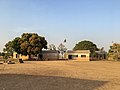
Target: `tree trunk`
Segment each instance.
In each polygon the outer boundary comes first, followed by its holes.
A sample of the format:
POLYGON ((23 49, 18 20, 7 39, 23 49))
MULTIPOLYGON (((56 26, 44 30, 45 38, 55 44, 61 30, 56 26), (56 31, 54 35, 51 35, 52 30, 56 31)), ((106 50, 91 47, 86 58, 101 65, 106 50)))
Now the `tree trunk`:
POLYGON ((29 60, 31 60, 31 54, 29 54, 29 60))

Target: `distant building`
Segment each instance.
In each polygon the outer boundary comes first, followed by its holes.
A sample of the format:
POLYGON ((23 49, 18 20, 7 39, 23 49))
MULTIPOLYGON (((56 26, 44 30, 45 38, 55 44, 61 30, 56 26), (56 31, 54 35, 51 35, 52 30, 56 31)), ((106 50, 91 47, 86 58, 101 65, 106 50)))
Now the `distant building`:
POLYGON ((41 60, 58 60, 59 58, 59 51, 57 50, 48 50, 44 51, 40 51, 42 52, 38 55, 38 59, 41 60))
MULTIPOLYGON (((33 56, 32 54, 31 59, 36 60, 42 60, 40 61, 45 60, 55 60, 59 59, 59 51, 55 50, 49 50, 45 51, 41 51, 40 55, 39 53, 38 56, 33 56)), ((27 56, 19 54, 18 55, 15 51, 13 54, 13 59, 17 59, 28 60, 29 58, 28 54, 27 56)))
POLYGON ((70 50, 68 51, 67 51, 66 55, 66 59, 70 60, 74 60, 85 61, 90 61, 90 51, 88 50, 80 50, 72 51, 74 50, 70 50))
POLYGON ((107 58, 107 52, 103 51, 95 51, 96 55, 95 58, 98 60, 103 60, 107 58))
MULTIPOLYGON (((74 51, 70 50, 68 51, 64 54, 64 58, 62 58, 63 59, 69 60, 73 60, 86 61, 90 61, 90 51, 88 50, 78 50, 74 51)), ((61 59, 61 56, 60 55, 59 51, 57 50, 47 50, 45 51, 41 51, 41 53, 37 55, 39 56, 35 58, 37 59, 35 60, 42 60, 40 61, 44 60, 42 61, 47 60, 57 60, 61 59)), ((21 54, 14 53, 13 56, 14 59, 19 59, 17 58, 24 60, 29 59, 29 56, 19 55, 21 54)), ((32 58, 34 58, 33 56, 32 58)))
POLYGON ((13 54, 13 59, 17 59, 28 60, 29 58, 28 54, 27 56, 19 54, 18 55, 15 51, 13 54))

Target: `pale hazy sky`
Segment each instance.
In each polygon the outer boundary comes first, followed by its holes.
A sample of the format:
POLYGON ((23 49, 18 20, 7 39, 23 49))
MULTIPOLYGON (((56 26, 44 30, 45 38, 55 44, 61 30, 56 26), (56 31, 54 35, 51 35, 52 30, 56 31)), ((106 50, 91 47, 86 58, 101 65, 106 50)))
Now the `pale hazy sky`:
POLYGON ((97 44, 98 47, 104 47, 107 51, 109 47, 112 42, 112 41, 120 43, 120 0, 0 0, 0 50, 1 52, 3 48, 5 43, 14 38, 21 35, 24 32, 35 32, 39 34, 40 35, 45 36, 48 41, 51 45, 51 42, 57 46, 65 39, 67 39, 67 41, 66 45, 68 49, 72 49, 75 45, 78 42, 82 40, 90 40, 97 44))

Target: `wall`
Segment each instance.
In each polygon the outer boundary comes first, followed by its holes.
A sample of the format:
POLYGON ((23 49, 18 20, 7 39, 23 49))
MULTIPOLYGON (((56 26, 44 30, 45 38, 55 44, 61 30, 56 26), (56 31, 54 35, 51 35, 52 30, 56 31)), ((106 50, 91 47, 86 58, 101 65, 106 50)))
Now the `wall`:
POLYGON ((43 60, 55 60, 59 59, 59 54, 57 53, 44 53, 42 54, 43 56, 43 60))
POLYGON ((88 53, 67 53, 66 56, 67 59, 69 59, 69 55, 74 55, 79 56, 77 57, 73 60, 86 61, 90 61, 90 54, 88 53), (81 57, 81 55, 86 55, 86 57, 81 57))
POLYGON ((13 54, 13 59, 20 59, 25 60, 29 59, 29 58, 28 54, 27 56, 19 54, 18 55, 15 51, 13 54), (17 54, 17 58, 16 56, 17 54))

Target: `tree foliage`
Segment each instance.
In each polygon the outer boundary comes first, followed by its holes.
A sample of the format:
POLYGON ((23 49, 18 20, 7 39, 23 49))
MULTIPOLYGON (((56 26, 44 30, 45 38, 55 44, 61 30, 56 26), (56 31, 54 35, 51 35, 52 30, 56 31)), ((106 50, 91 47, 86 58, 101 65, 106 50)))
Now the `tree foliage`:
POLYGON ((85 41, 82 41, 77 44, 76 45, 73 49, 74 50, 90 50, 91 53, 95 52, 95 51, 99 49, 97 48, 96 44, 92 43, 94 42, 83 40, 85 41))
POLYGON ((8 56, 12 56, 13 54, 14 48, 13 50, 13 45, 12 41, 9 41, 9 42, 5 44, 5 48, 3 49, 4 53, 5 51, 8 56))
POLYGON ((108 53, 108 57, 110 57, 114 59, 115 60, 116 60, 120 59, 120 44, 116 43, 115 42, 112 46, 111 45, 108 53))
POLYGON ((64 59, 64 54, 66 53, 67 49, 68 48, 64 47, 66 46, 61 43, 58 47, 58 49, 62 56, 62 59, 64 59))
MULTIPOLYGON (((11 43, 8 42, 7 46, 8 44, 9 48, 13 48, 11 49, 19 54, 26 55, 36 55, 41 52, 41 51, 43 48, 47 49, 47 40, 46 42, 45 37, 39 36, 38 34, 34 33, 24 33, 20 36, 22 37, 17 37, 12 41, 10 41, 11 43)), ((7 47, 5 44, 5 49, 7 49, 7 47)))
POLYGON ((66 52, 67 48, 65 47, 66 46, 61 43, 58 47, 58 50, 62 52, 66 52))
POLYGON ((51 50, 56 50, 56 46, 54 44, 50 44, 48 49, 51 50))

